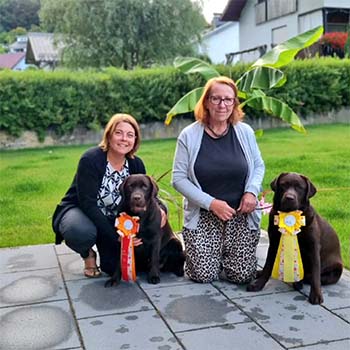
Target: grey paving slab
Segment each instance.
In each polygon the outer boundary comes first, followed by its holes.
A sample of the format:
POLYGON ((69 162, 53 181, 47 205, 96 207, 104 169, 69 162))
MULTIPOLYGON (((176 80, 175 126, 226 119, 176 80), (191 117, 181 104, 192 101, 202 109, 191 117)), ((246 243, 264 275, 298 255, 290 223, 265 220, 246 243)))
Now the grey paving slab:
POLYGON ((187 350, 212 350, 216 349, 221 350, 225 349, 230 350, 251 350, 255 349, 264 350, 280 350, 285 348, 280 345, 265 332, 254 323, 250 322, 249 323, 237 324, 231 324, 219 327, 209 328, 192 331, 190 332, 176 333, 187 350))
POLYGON ((248 318, 242 313, 226 298, 215 288, 209 284, 199 284, 194 283, 185 285, 177 285, 166 288, 151 289, 147 294, 157 309, 166 320, 169 325, 175 332, 212 326, 223 325, 229 323, 247 322, 248 318))
POLYGON ((20 307, 0 308, 0 327, 1 331, 0 342, 0 349, 9 350, 46 349, 80 349, 80 344, 74 320, 71 314, 68 301, 52 302, 20 307))
POLYGON ((213 285, 220 289, 228 298, 233 299, 238 298, 251 297, 257 295, 271 294, 275 293, 286 292, 293 290, 291 286, 281 281, 273 279, 270 279, 262 291, 256 292, 246 292, 246 285, 238 285, 231 283, 227 281, 217 281, 213 282, 213 285))
POLYGON ((349 339, 345 339, 347 340, 344 340, 328 342, 321 344, 320 343, 309 346, 307 346, 300 348, 301 347, 294 348, 292 349, 309 350, 346 350, 350 349, 350 341, 349 339))
POLYGON ((153 310, 139 312, 120 315, 98 317, 80 320, 78 321, 84 341, 86 350, 92 350, 101 349, 105 350, 126 349, 153 350, 178 350, 183 349, 178 342, 176 338, 166 326, 157 313, 153 310))
POLYGON ((27 246, 13 248, 9 248, 1 249, 0 262, 0 271, 3 273, 19 271, 24 271, 42 269, 58 267, 58 263, 54 247, 51 243, 47 245, 27 246))
POLYGON ((70 281, 67 282, 67 287, 69 290, 69 295, 73 304, 77 318, 93 317, 103 315, 149 310, 153 308, 146 296, 136 283, 132 283, 122 282, 117 286, 106 288, 105 289, 104 284, 107 278, 100 278, 96 279, 89 279, 70 281))
MULTIPOLYGON (((322 286, 322 290, 324 301, 322 305, 323 306, 329 309, 334 309, 342 307, 350 307, 350 280, 343 278, 333 285, 322 286)), ((308 297, 310 290, 310 286, 305 284, 301 292, 308 297)))
POLYGON ((160 283, 158 284, 152 284, 148 283, 147 278, 147 274, 145 273, 139 273, 137 276, 137 281, 140 286, 145 290, 155 289, 163 287, 168 287, 176 285, 193 284, 193 281, 192 281, 185 277, 179 277, 172 273, 161 273, 160 276, 160 283))
POLYGON ((85 277, 83 273, 84 265, 82 258, 77 254, 75 253, 73 254, 68 254, 58 255, 58 260, 59 260, 64 278, 67 281, 81 279, 85 279, 85 277))
POLYGON ((2 287, 0 290, 0 307, 9 306, 28 304, 54 300, 67 299, 67 295, 65 291, 63 282, 60 270, 57 268, 33 271, 27 271, 3 274, 0 274, 0 284, 2 287))
POLYGON ((346 321, 350 324, 350 307, 346 308, 343 308, 332 310, 332 312, 340 317, 346 321))
POLYGON ((275 339, 286 347, 294 347, 304 345, 308 345, 336 340, 342 339, 346 339, 350 337, 350 325, 323 307, 310 304, 305 297, 297 292, 288 292, 272 295, 255 296, 250 298, 236 299, 233 301, 240 306, 243 310, 275 339))

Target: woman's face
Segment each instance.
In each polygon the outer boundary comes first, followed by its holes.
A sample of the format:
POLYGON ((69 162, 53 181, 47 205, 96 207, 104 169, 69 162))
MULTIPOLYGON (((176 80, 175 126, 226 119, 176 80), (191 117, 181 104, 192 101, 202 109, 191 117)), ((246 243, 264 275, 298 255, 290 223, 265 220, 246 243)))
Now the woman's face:
POLYGON ((234 102, 235 94, 232 88, 228 85, 221 83, 214 83, 209 93, 208 98, 205 103, 205 106, 209 112, 209 122, 214 123, 218 123, 226 121, 231 115, 234 107, 234 102), (233 104, 229 106, 232 102, 233 104))
POLYGON ((134 147, 136 139, 135 131, 131 124, 125 122, 121 122, 116 125, 114 130, 111 134, 109 140, 109 150, 115 154, 124 155, 128 154, 134 147))

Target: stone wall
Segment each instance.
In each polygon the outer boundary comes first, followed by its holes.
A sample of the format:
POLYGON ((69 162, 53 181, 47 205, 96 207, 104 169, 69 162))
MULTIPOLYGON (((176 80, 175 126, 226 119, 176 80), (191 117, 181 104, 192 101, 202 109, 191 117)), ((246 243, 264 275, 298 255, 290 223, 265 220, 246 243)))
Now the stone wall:
MULTIPOLYGON (((59 137, 53 133, 49 131, 46 136, 44 142, 40 142, 34 132, 26 131, 18 138, 9 135, 0 130, 0 149, 9 149, 32 148, 63 145, 98 144, 102 138, 103 130, 97 132, 81 128, 77 128, 70 134, 59 137)), ((140 124, 141 131, 143 140, 171 138, 176 138, 182 129, 186 126, 190 124, 193 120, 175 117, 169 127, 160 122, 156 122, 144 124, 140 124)), ((350 108, 342 109, 336 112, 330 112, 320 115, 311 115, 306 118, 302 118, 302 122, 304 126, 316 124, 346 123, 350 125, 350 108)), ((266 129, 282 127, 288 127, 288 125, 277 118, 256 118, 252 119, 246 116, 245 121, 255 129, 266 129)))

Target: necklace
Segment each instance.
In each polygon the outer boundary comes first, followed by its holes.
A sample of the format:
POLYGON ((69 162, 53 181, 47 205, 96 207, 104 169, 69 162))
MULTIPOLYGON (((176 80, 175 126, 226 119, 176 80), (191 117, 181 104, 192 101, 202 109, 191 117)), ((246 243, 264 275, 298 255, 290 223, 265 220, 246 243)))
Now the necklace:
POLYGON ((225 129, 222 133, 219 134, 214 131, 208 124, 207 127, 216 138, 220 138, 224 136, 227 132, 229 128, 230 123, 229 125, 228 123, 225 129))

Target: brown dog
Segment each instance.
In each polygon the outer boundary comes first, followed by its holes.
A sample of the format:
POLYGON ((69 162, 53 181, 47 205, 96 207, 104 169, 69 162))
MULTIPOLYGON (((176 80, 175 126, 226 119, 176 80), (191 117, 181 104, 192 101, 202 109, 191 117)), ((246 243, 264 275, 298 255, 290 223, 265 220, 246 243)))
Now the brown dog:
MULTIPOLYGON (((174 272, 178 276, 183 276, 184 272, 184 265, 185 257, 181 242, 174 234, 168 222, 161 229, 161 212, 160 207, 161 203, 157 197, 158 191, 158 187, 151 177, 141 174, 134 174, 126 178, 119 188, 122 197, 122 201, 118 208, 118 212, 125 212, 130 215, 140 217, 140 228, 137 237, 142 239, 143 245, 135 247, 136 271, 148 271, 148 283, 156 284, 160 282, 160 271, 174 272)), ((121 271, 119 263, 111 279, 106 282, 106 285, 110 285, 119 284, 121 277, 121 271)))
POLYGON ((296 173, 283 173, 271 182, 271 187, 274 192, 273 205, 269 218, 268 234, 270 243, 264 268, 259 274, 258 278, 250 283, 247 288, 248 291, 258 291, 262 289, 270 277, 277 252, 281 234, 278 230, 278 226, 274 225, 274 217, 279 211, 284 212, 289 212, 300 209, 305 217, 306 225, 301 227, 301 232, 297 234, 304 270, 304 280, 293 284, 295 289, 299 290, 304 286, 302 282, 309 283, 311 287, 308 301, 312 304, 321 304, 323 300, 321 289, 321 284, 324 285, 336 283, 341 276, 343 267, 341 257, 339 240, 336 233, 326 220, 321 217, 309 203, 309 198, 315 195, 316 191, 315 187, 307 177, 296 173))

